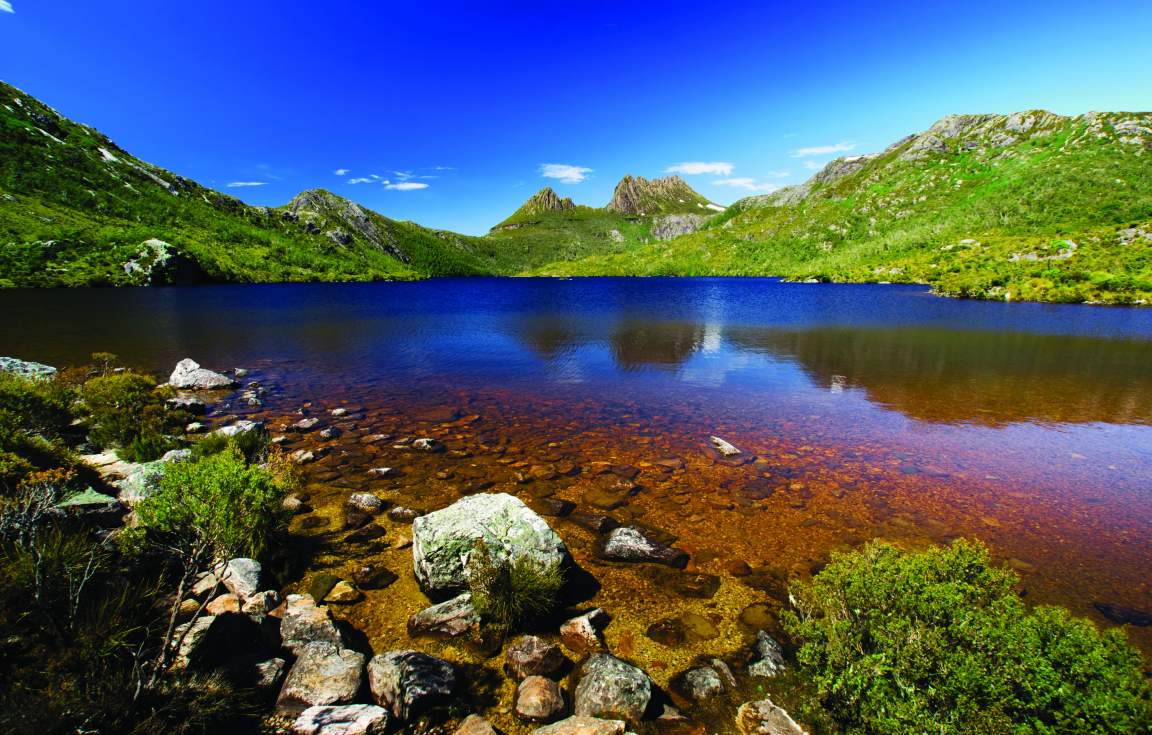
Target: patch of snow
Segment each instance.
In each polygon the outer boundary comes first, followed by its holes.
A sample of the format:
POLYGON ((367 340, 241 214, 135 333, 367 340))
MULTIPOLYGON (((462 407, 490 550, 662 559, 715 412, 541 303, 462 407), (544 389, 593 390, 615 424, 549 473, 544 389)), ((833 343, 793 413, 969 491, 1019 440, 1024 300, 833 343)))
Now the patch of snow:
POLYGON ((712 203, 708 203, 710 204, 704 205, 709 209, 719 212, 723 212, 726 211, 726 207, 712 203))
POLYGON ((118 158, 106 149, 100 146, 98 149, 102 156, 103 160, 110 162, 118 162, 118 158))
POLYGON ((40 128, 35 128, 40 132, 47 137, 59 144, 65 145, 65 142, 56 137, 40 128))
POLYGON ((23 107, 23 103, 21 99, 19 98, 13 98, 13 100, 16 104, 17 106, 22 107, 23 107))

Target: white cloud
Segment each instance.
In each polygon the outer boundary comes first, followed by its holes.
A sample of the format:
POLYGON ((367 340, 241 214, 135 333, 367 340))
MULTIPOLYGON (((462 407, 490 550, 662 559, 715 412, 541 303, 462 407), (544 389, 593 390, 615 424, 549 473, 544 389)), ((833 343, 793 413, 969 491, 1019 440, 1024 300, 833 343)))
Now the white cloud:
POLYGON ((819 156, 842 152, 850 151, 856 148, 856 144, 848 142, 842 142, 830 145, 806 147, 799 148, 793 151, 792 157, 797 158, 813 156, 819 156))
POLYGON ((556 179, 564 183, 574 184, 583 182, 594 169, 566 164, 541 164, 539 171, 542 177, 556 179))
POLYGON ((385 184, 385 188, 390 190, 407 191, 425 189, 429 187, 429 184, 418 182, 410 182, 401 181, 403 182, 385 184))
POLYGON ((350 173, 350 169, 344 168, 337 168, 333 173, 337 176, 344 176, 350 173))
POLYGON ((15 12, 11 3, 9 0, 0 0, 0 12, 13 13, 15 12))
POLYGON ((689 175, 711 174, 713 175, 730 176, 734 169, 734 164, 727 162, 682 162, 665 168, 665 173, 671 173, 689 175))
POLYGON ((777 190, 779 186, 769 182, 762 182, 750 177, 736 177, 734 178, 722 179, 713 181, 712 184, 718 186, 723 186, 751 191, 771 192, 777 190))
POLYGON ((804 162, 802 164, 805 169, 812 170, 820 170, 824 165, 818 162, 809 160, 804 162))
POLYGON ((258 181, 235 181, 226 184, 226 187, 231 188, 254 187, 264 186, 268 182, 258 181))
POLYGON ((364 177, 357 177, 355 178, 348 179, 347 183, 355 185, 355 184, 372 183, 374 178, 364 177))

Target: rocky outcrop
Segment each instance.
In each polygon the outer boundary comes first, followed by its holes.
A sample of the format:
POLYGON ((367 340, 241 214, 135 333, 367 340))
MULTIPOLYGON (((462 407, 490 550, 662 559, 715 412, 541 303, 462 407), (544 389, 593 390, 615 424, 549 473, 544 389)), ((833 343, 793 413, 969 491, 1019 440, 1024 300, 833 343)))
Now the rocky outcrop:
POLYGON ((653 222, 652 229, 652 236, 660 241, 664 241, 697 231, 709 219, 709 215, 697 214, 688 214, 672 214, 656 218, 653 222))
POLYGON ((170 244, 155 238, 143 242, 135 256, 122 264, 124 272, 134 285, 182 285, 196 283, 205 279, 206 275, 199 262, 194 258, 180 251, 170 244))
POLYGON ((169 379, 169 384, 178 389, 207 390, 214 390, 238 387, 238 382, 219 373, 203 368, 196 362, 188 357, 178 363, 169 379))
POLYGON ((422 590, 434 599, 443 599, 463 591, 468 583, 467 560, 477 541, 483 540, 495 562, 502 563, 515 558, 528 557, 542 567, 567 564, 570 560, 569 552, 561 539, 542 518, 516 497, 506 494, 478 494, 464 498, 447 508, 416 518, 413 524, 413 552, 414 572, 422 590))
POLYGON ((641 720, 649 705, 652 695, 652 683, 648 676, 638 668, 606 653, 597 653, 590 656, 581 667, 579 683, 574 693, 574 715, 623 720, 634 723, 641 720))
POLYGON ((293 722, 292 729, 293 735, 384 735, 390 719, 387 710, 379 706, 363 704, 309 707, 293 722))
POLYGON ((454 667, 450 663, 418 651, 393 651, 375 656, 368 665, 369 682, 373 696, 378 704, 388 709, 397 720, 403 723, 433 707, 446 704, 455 693, 457 681, 454 667))
POLYGON ((649 216, 680 211, 680 212, 706 208, 710 202, 696 192, 680 176, 672 176, 650 180, 644 178, 627 175, 619 182, 606 209, 615 213, 632 216, 649 216))

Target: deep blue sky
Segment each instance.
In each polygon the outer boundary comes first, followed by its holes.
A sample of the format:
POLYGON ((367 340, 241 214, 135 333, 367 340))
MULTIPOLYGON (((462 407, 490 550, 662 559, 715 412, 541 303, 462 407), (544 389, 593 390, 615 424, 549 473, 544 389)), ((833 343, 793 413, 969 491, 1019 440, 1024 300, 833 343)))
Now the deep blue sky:
POLYGON ((797 156, 798 149, 835 147, 860 152, 877 150, 951 112, 1003 112, 1040 107, 1071 115, 1092 110, 1152 110, 1152 57, 1147 48, 1152 2, 1119 0, 1090 4, 1050 0, 894 3, 642 2, 299 2, 291 0, 208 3, 0 0, 0 76, 75 119, 99 128, 136 156, 259 204, 281 204, 305 188, 326 187, 392 217, 481 234, 546 183, 582 203, 603 205, 622 174, 655 176, 682 162, 729 163, 685 178, 703 194, 723 204, 766 187, 800 181, 836 153, 797 156), (580 167, 575 182, 542 176, 544 163, 580 167))

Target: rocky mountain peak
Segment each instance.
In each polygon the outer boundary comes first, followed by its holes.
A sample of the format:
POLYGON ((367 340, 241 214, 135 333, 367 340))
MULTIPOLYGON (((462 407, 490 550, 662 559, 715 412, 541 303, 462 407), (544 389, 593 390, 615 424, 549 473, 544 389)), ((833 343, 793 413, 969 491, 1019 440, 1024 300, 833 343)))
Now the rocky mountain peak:
POLYGON ((560 198, 551 187, 545 187, 526 201, 519 211, 523 214, 537 214, 543 212, 569 210, 575 206, 571 198, 560 198))
POLYGON ((709 201, 696 192, 679 176, 675 175, 651 180, 626 174, 616 186, 611 200, 606 208, 610 211, 628 215, 642 216, 677 211, 691 211, 707 207, 709 201))

